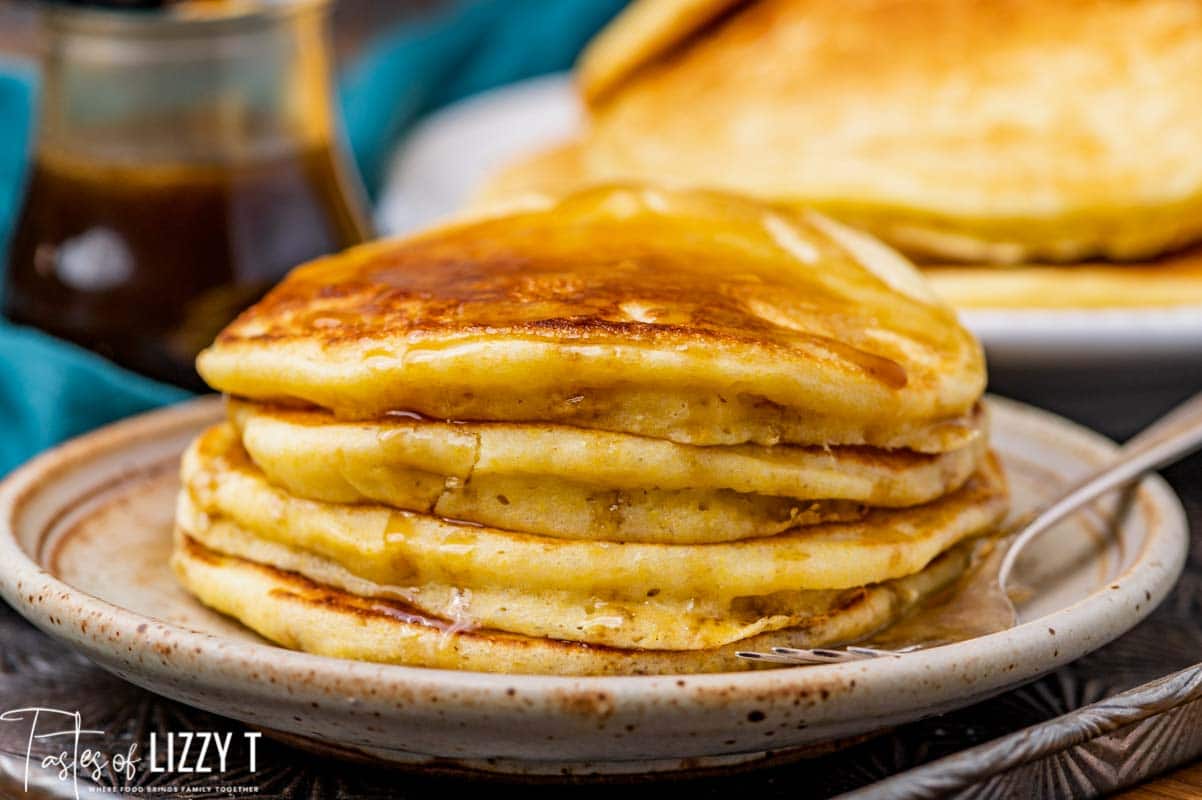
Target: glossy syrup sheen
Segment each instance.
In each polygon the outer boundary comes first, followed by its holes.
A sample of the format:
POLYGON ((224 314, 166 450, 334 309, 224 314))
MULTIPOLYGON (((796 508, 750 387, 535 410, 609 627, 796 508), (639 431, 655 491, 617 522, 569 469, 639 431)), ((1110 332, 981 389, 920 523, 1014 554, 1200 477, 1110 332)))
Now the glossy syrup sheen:
POLYGON ((955 347, 962 334, 947 308, 899 293, 811 228, 794 220, 787 234, 778 234, 784 223, 771 210, 718 195, 608 190, 586 192, 552 209, 440 230, 412 240, 370 247, 312 264, 298 271, 220 336, 219 345, 250 337, 258 341, 304 337, 329 342, 352 340, 364 335, 413 341, 485 335, 654 342, 703 340, 747 343, 789 351, 805 345, 888 386, 903 387, 908 379, 906 367, 865 334, 884 327, 935 351, 955 347))
POLYGON ((999 584, 998 578, 1001 562, 1010 543, 1001 530, 975 542, 971 565, 953 584, 922 602, 905 617, 872 637, 868 646, 884 649, 899 650, 914 647, 928 648, 967 640, 1009 629, 1017 623, 1014 601, 999 584))

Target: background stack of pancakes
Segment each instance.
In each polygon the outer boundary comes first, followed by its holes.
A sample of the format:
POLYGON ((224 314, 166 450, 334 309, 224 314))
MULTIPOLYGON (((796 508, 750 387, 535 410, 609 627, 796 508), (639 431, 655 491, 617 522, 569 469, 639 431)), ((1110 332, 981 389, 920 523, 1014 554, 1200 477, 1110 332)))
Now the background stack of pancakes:
POLYGON ((591 43, 578 64, 577 81, 588 124, 579 139, 511 166, 485 186, 476 207, 497 208, 531 194, 558 194, 597 182, 632 180, 733 191, 779 203, 801 203, 869 231, 924 265, 941 296, 959 307, 1089 307, 1202 303, 1202 112, 1196 91, 1202 68, 1202 5, 1194 0, 749 0, 636 0, 591 43))
POLYGON ((978 345, 907 263, 882 246, 821 217, 716 195, 619 186, 599 188, 517 214, 443 228, 409 240, 372 244, 301 267, 226 330, 198 362, 205 379, 230 396, 228 421, 203 433, 185 456, 174 565, 182 582, 204 602, 288 647, 359 659, 476 670, 583 674, 715 671, 742 668, 733 651, 775 645, 814 646, 860 639, 883 627, 966 569, 974 539, 990 532, 1006 511, 1005 482, 987 444, 983 361, 978 345))

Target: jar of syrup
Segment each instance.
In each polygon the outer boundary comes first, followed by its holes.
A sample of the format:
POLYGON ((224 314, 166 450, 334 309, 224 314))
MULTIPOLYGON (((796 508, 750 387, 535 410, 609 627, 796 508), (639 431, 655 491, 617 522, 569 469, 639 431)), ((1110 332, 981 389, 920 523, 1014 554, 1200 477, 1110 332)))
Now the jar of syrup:
POLYGON ((196 1, 128 12, 54 4, 45 11, 46 45, 36 151, 22 211, 10 251, 4 309, 7 316, 90 348, 135 371, 190 388, 202 388, 192 360, 223 326, 296 264, 365 240, 369 233, 361 187, 347 162, 334 113, 325 0, 196 1))

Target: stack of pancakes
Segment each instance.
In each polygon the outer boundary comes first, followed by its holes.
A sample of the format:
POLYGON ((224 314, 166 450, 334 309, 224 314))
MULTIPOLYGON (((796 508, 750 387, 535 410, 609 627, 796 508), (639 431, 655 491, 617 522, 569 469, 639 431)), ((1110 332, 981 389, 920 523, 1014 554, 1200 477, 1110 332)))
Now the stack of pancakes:
POLYGON ((579 62, 577 85, 588 119, 579 139, 515 164, 491 180, 478 200, 485 207, 598 182, 636 180, 723 190, 814 207, 873 233, 925 265, 942 297, 961 307, 1086 307, 1202 303, 1202 113, 1196 89, 1202 69, 1202 5, 1194 0, 841 0, 636 0, 591 43, 579 62))
POLYGON ((408 240, 374 243, 302 267, 226 329, 198 363, 205 380, 228 395, 228 420, 203 433, 184 457, 174 565, 181 582, 203 601, 289 648, 365 660, 489 671, 578 674, 702 672, 743 668, 735 650, 834 644, 868 637, 956 578, 967 566, 974 540, 992 531, 1006 510, 1005 480, 989 448, 981 396, 986 376, 979 346, 908 264, 883 246, 817 215, 768 207, 721 195, 605 186, 521 213, 442 228, 408 240))

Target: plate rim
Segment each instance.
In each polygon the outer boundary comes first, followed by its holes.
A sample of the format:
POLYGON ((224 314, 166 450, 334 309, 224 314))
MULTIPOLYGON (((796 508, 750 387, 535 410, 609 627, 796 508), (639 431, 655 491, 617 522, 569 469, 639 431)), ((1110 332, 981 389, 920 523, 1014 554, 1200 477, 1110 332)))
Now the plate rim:
MULTIPOLYGON (((207 396, 128 418, 67 442, 25 463, 0 483, 0 594, 17 612, 45 632, 76 649, 90 650, 61 628, 75 629, 83 613, 69 617, 63 612, 71 607, 106 616, 113 632, 152 647, 151 631, 171 639, 177 649, 197 652, 207 669, 209 682, 219 673, 253 685, 256 697, 284 696, 284 681, 268 683, 267 672, 309 683, 347 686, 367 682, 373 686, 437 696, 454 691, 458 705, 481 710, 477 703, 486 702, 489 710, 530 710, 529 699, 536 696, 561 709, 566 698, 604 694, 611 704, 687 703, 692 707, 727 707, 737 699, 796 695, 797 690, 845 684, 849 678, 886 686, 905 682, 916 673, 938 670, 941 662, 974 663, 974 652, 966 649, 967 642, 913 653, 901 658, 782 669, 683 675, 614 676, 564 676, 474 672, 356 661, 311 654, 255 642, 241 642, 145 616, 72 587, 43 568, 19 544, 12 524, 27 501, 44 489, 45 482, 95 458, 217 417, 221 399, 207 396), (270 664, 256 677, 248 676, 243 668, 247 663, 270 664)), ((1134 601, 1141 610, 1127 623, 1084 648, 1066 647, 1060 657, 1039 659, 1035 669, 1015 669, 1012 683, 1022 682, 1096 649, 1137 624, 1157 606, 1176 582, 1185 563, 1189 536, 1185 513, 1179 499, 1159 475, 1151 475, 1140 485, 1139 496, 1146 496, 1159 516, 1136 560, 1104 587, 1052 614, 988 636, 970 640, 978 649, 983 641, 1011 653, 1017 663, 1041 650, 1039 629, 1050 627, 1065 616, 1101 619, 1118 604, 1134 601), (1152 584, 1134 586, 1130 576, 1143 571, 1152 584)), ((1098 455, 1116 446, 1103 436, 1045 410, 991 395, 990 404, 1042 424, 1062 427, 1074 444, 1098 455)), ((145 665, 149 673, 171 675, 171 659, 145 665)), ((386 700, 390 692, 380 691, 374 698, 386 700)))

